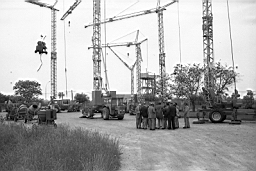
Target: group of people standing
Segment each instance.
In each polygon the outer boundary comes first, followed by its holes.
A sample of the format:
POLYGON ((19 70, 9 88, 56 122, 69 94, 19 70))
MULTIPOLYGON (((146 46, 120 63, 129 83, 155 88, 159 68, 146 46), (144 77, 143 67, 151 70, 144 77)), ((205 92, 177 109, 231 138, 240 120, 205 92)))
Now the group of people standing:
MULTIPOLYGON (((178 116, 179 118, 179 108, 177 104, 177 103, 168 102, 164 103, 159 102, 158 104, 154 105, 154 103, 150 103, 148 106, 145 102, 142 105, 138 104, 135 109, 136 117, 136 128, 139 129, 145 129, 149 128, 150 130, 161 129, 170 129, 174 130, 179 127, 178 116)), ((184 114, 184 122, 185 124, 183 128, 190 128, 189 117, 189 107, 187 103, 185 103, 184 114)))

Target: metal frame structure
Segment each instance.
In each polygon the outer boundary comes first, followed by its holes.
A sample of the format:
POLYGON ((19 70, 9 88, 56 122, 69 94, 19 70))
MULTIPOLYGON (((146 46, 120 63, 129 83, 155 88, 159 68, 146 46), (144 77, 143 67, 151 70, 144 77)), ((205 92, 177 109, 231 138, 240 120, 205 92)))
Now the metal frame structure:
POLYGON ((81 2, 81 0, 76 0, 76 1, 68 10, 68 12, 67 10, 63 16, 62 16, 61 20, 65 20, 65 19, 68 15, 72 13, 72 12, 81 2))
MULTIPOLYGON (((94 8, 93 12, 94 11, 93 15, 94 15, 93 23, 91 23, 87 25, 85 25, 85 29, 86 28, 90 26, 93 26, 93 43, 94 51, 97 51, 93 54, 95 54, 93 58, 94 62, 94 73, 96 73, 100 71, 100 55, 97 55, 101 48, 94 42, 100 42, 100 34, 99 29, 100 31, 100 25, 106 23, 121 20, 135 17, 153 13, 158 13, 158 25, 159 45, 159 65, 161 81, 162 84, 161 89, 162 96, 165 97, 166 93, 165 80, 165 59, 164 44, 163 15, 163 11, 169 6, 176 2, 177 2, 177 0, 173 0, 173 1, 162 6, 159 6, 156 8, 151 9, 137 12, 129 14, 122 15, 109 18, 101 22, 98 16, 100 16, 100 9, 96 10, 94 8)), ((96 3, 97 1, 99 5, 100 4, 100 0, 94 0, 94 4, 98 4, 96 3)), ((138 45, 137 51, 138 49, 138 55, 140 52, 140 48, 138 45)), ((136 68, 137 72, 140 70, 139 66, 136 68)), ((94 78, 96 77, 95 75, 94 78)), ((95 78, 94 81, 95 83, 95 78)))
MULTIPOLYGON (((141 49, 140 45, 144 42, 148 40, 147 38, 139 42, 137 41, 138 39, 139 30, 138 29, 136 38, 134 42, 130 42, 114 43, 103 44, 102 47, 106 47, 110 48, 110 50, 126 65, 131 71, 131 67, 130 67, 122 60, 120 58, 110 47, 125 46, 129 47, 130 46, 135 45, 136 61, 133 66, 132 68, 134 68, 135 63, 136 65, 136 81, 137 95, 138 101, 140 101, 141 93, 141 81, 140 77, 141 69, 141 64, 142 60, 141 49)), ((134 94, 134 80, 133 71, 130 72, 132 72, 131 79, 131 95, 133 98, 134 94)))
POLYGON ((135 62, 132 66, 129 66, 125 61, 124 62, 120 56, 119 58, 119 56, 109 45, 108 47, 116 56, 131 72, 131 99, 133 103, 134 91, 134 69, 137 62, 137 59, 135 62))
POLYGON ((58 0, 55 1, 54 5, 51 5, 37 1, 30 0, 26 0, 24 1, 32 4, 37 5, 41 7, 45 7, 51 9, 51 97, 52 99, 56 99, 57 95, 57 60, 56 43, 56 11, 60 11, 59 10, 54 8, 55 5, 57 4, 58 0))
POLYGON ((101 6, 100 8, 101 3, 99 2, 102 0, 93 0, 93 34, 92 38, 93 52, 93 90, 102 90, 102 86, 101 67, 101 50, 102 52, 101 43, 101 24, 97 24, 101 22, 101 6))
MULTIPOLYGON (((214 60, 213 41, 213 23, 212 25, 213 19, 212 8, 212 4, 211 0, 204 0, 202 1, 203 5, 203 18, 202 16, 203 22, 203 27, 202 25, 203 33, 203 49, 204 59, 203 59, 205 71, 204 74, 204 80, 205 88, 208 90, 212 90, 214 85, 214 81, 212 73, 212 70, 214 66, 214 60)), ((209 96, 206 100, 209 102, 210 101, 210 97, 209 96)))

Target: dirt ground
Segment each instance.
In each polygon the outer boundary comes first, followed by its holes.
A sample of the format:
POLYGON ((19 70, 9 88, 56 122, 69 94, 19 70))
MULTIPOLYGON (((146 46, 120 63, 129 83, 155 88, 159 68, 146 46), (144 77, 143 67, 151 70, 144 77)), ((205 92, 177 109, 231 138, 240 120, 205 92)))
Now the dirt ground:
POLYGON ((73 127, 83 127, 81 128, 96 130, 110 135, 119 139, 120 144, 122 151, 122 166, 121 171, 205 171, 203 170, 212 171, 222 170, 225 171, 256 171, 256 125, 255 121, 243 121, 241 125, 231 125, 226 122, 219 124, 208 123, 204 124, 192 124, 192 121, 196 118, 190 118, 191 128, 189 129, 182 129, 184 123, 183 118, 179 118, 180 128, 176 130, 156 130, 154 131, 138 129, 135 128, 135 117, 128 114, 125 115, 124 120, 103 120, 97 114, 95 119, 78 118, 81 116, 81 112, 71 113, 62 112, 58 114, 57 124, 61 123, 65 123, 73 127))

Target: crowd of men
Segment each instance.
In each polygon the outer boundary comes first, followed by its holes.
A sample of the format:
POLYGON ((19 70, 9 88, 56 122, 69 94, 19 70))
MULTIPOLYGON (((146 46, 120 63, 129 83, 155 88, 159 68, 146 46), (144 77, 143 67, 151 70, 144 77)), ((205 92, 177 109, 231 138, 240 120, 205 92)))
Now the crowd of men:
MULTIPOLYGON (((174 130, 179 127, 178 116, 179 118, 179 108, 177 104, 177 103, 168 102, 164 103, 159 102, 158 104, 154 105, 154 103, 150 103, 148 106, 145 102, 142 104, 138 104, 135 109, 136 117, 136 128, 139 129, 148 129, 152 130, 159 129, 170 129, 174 130)), ((189 117, 189 108, 188 103, 184 103, 185 106, 184 111, 184 122, 185 124, 183 128, 186 129, 186 128, 190 128, 189 117)))

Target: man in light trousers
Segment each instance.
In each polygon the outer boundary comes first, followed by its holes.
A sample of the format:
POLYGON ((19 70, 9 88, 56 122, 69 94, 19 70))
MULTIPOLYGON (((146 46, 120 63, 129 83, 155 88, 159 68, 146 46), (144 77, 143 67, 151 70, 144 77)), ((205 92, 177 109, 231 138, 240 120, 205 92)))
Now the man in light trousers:
POLYGON ((190 128, 189 117, 190 108, 189 107, 187 102, 185 103, 184 114, 184 120, 185 126, 183 127, 184 129, 189 128, 190 128))
POLYGON ((139 104, 138 104, 135 109, 136 117, 136 127, 137 129, 141 129, 142 117, 141 112, 140 114, 140 109, 141 105, 139 104))

